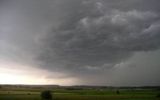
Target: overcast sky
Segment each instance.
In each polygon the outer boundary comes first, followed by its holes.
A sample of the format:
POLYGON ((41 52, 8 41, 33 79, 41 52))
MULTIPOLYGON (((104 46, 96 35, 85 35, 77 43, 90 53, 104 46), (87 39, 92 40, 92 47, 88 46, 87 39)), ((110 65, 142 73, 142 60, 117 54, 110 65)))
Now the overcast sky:
POLYGON ((127 86, 160 85, 160 30, 160 0, 0 0, 0 74, 0 78, 7 77, 0 80, 0 84, 49 84, 72 85, 96 85, 119 86, 127 86), (12 81, 6 81, 7 79, 12 81))

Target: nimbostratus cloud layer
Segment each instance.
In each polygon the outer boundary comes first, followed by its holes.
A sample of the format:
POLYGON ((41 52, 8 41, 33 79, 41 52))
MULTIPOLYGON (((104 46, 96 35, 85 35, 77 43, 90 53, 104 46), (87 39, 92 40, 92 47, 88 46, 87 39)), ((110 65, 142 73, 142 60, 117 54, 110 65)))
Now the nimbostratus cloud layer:
POLYGON ((64 18, 62 22, 58 28, 54 28, 51 32, 47 34, 44 40, 45 44, 44 47, 46 50, 42 56, 42 59, 48 63, 55 63, 62 64, 62 66, 67 66, 74 67, 78 66, 82 67, 89 66, 102 66, 106 64, 115 64, 119 63, 124 60, 128 59, 134 52, 155 50, 159 48, 160 39, 160 25, 159 12, 150 10, 142 10, 135 7, 128 10, 123 10, 120 5, 117 9, 116 4, 121 1, 117 1, 115 4, 109 5, 107 1, 99 1, 93 0, 95 1, 82 1, 77 4, 75 3, 68 5, 70 7, 63 13, 67 12, 68 15, 64 18), (74 9, 71 7, 74 6, 74 9))
MULTIPOLYGON (((123 69, 123 72, 115 70, 115 68, 121 68, 121 66, 129 66, 138 66, 135 71, 141 68, 141 63, 142 63, 144 70, 148 63, 138 62, 134 62, 133 58, 136 59, 142 58, 135 54, 139 53, 143 56, 143 52, 158 51, 160 47, 160 7, 159 9, 160 3, 158 0, 125 0, 121 1, 117 0, 47 0, 20 1, 18 0, 11 3, 8 3, 10 6, 4 10, 1 10, 3 14, 5 10, 5 15, 12 15, 14 19, 8 17, 9 21, 2 16, 1 21, 9 26, 9 29, 12 30, 12 34, 6 27, 1 30, 2 38, 0 38, 2 42, 1 43, 3 49, 3 57, 7 54, 8 57, 14 59, 19 59, 18 61, 32 64, 41 68, 47 69, 51 71, 56 71, 68 74, 67 78, 68 77, 75 77, 81 80, 85 84, 107 84, 105 83, 113 84, 118 81, 120 83, 127 82, 128 78, 122 78, 121 76, 122 82, 118 79, 118 73, 125 73, 129 75, 128 69, 123 69), (107 77, 110 82, 103 80, 107 77), (87 77, 91 79, 90 81, 87 81, 87 77), (4 32, 9 35, 3 35, 4 32), (22 52, 18 53, 17 49, 22 52), (22 60, 26 58, 26 62, 22 60), (6 11, 11 11, 7 14, 6 11), (132 62, 135 64, 129 64, 132 62), (8 9, 11 7, 13 9, 8 9), (16 26, 13 25, 16 23, 16 26), (10 53, 14 53, 14 55, 10 53)), ((143 74, 143 72, 139 72, 145 77, 151 76, 149 80, 157 75, 151 75, 143 74)), ((144 77, 144 81, 139 84, 145 84, 148 82, 144 77)), ((154 82, 160 82, 156 77, 154 82)), ((131 85, 131 83, 126 83, 127 85, 131 85)), ((159 69, 157 66, 153 68, 159 69)), ((158 65, 160 63, 154 62, 158 65)), ((131 76, 135 75, 133 72, 131 76)), ((116 85, 121 85, 117 83, 116 85)), ((1 26, 5 26, 1 24, 1 26)), ((153 56, 151 58, 155 58, 153 56)))

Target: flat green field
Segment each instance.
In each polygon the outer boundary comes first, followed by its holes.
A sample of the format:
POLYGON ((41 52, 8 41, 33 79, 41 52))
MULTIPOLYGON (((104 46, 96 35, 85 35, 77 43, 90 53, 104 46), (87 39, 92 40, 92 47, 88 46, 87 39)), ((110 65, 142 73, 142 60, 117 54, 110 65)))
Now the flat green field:
MULTIPOLYGON (((97 89, 88 89, 76 90, 58 89, 50 89, 52 92, 53 96, 53 100, 160 100, 160 98, 156 97, 160 92, 159 90, 144 89, 140 90, 134 89, 135 90, 123 89, 119 89, 119 94, 116 93, 116 90, 106 89, 101 89, 103 90, 97 89)), ((0 89, 0 100, 41 100, 40 95, 41 91, 44 91, 40 89, 22 89, 18 90, 10 89, 12 90, 6 89, 0 89)))

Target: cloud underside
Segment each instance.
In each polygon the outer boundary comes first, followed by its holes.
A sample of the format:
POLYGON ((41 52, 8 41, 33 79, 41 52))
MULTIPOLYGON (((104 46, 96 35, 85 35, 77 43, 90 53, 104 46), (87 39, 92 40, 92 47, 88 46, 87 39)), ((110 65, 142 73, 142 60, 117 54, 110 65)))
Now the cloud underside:
MULTIPOLYGON (((44 45, 44 49, 42 54, 39 58, 43 61, 47 63, 52 63, 58 66, 65 66, 70 68, 75 67, 97 66, 99 67, 107 65, 114 65, 121 62, 126 60, 136 52, 157 50, 160 46, 159 44, 160 42, 160 25, 159 12, 155 10, 147 10, 134 7, 130 8, 124 10, 120 5, 116 5, 121 1, 110 2, 101 0, 100 2, 96 0, 92 1, 81 0, 83 1, 75 1, 72 5, 72 1, 67 8, 67 10, 64 10, 67 15, 63 19, 58 27, 52 29, 43 39, 44 45), (74 7, 74 9, 71 8, 74 7)), ((123 3, 128 3, 131 1, 127 1, 123 3)), ((135 1, 136 4, 139 1, 135 1)), ((145 4, 140 4, 143 5, 145 4)))
MULTIPOLYGON (((142 53, 158 51, 160 47, 160 2, 157 0, 125 0, 121 1, 117 0, 44 0, 46 1, 41 0, 25 1, 17 0, 13 1, 9 0, 0 0, 4 6, 1 6, 0 15, 0 47, 0 59, 6 58, 14 61, 18 63, 22 63, 29 64, 32 66, 38 66, 38 68, 50 70, 48 71, 53 72, 59 72, 67 74, 65 77, 75 77, 83 81, 87 84, 97 83, 96 80, 105 84, 109 81, 102 80, 107 77, 113 84, 112 79, 121 72, 128 74, 129 69, 122 69, 125 71, 121 71, 120 67, 124 66, 124 68, 129 67, 135 66, 136 70, 134 72, 140 68, 146 68, 143 66, 147 66, 147 63, 140 62, 136 60, 138 62, 134 62, 135 58, 136 59, 142 60, 144 55, 140 52, 144 52, 142 53), (87 78, 91 78, 90 82, 87 83, 87 78), (140 53, 141 56, 134 55, 140 53), (134 60, 129 60, 134 58, 134 60)), ((159 61, 152 61, 158 64, 153 66, 158 69, 157 65, 159 65, 159 61)), ((160 82, 156 77, 154 80, 160 82)), ((155 58, 160 55, 155 55, 154 54, 155 58)), ((116 80, 115 83, 120 81, 116 80)), ((144 76, 148 74, 145 73, 144 76)), ((154 58, 153 56, 150 58, 154 58)))

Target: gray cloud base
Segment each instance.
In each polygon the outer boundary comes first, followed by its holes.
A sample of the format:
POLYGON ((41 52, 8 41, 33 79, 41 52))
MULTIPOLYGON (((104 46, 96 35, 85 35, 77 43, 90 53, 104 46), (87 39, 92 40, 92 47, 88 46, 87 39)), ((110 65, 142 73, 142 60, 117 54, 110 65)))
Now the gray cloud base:
MULTIPOLYGON (((136 62, 132 65, 132 58, 135 57, 135 53, 139 53, 144 52, 157 51, 159 54, 160 40, 160 2, 157 0, 125 0, 121 1, 117 0, 44 0, 17 0, 13 1, 9 0, 1 0, 2 4, 0 12, 1 13, 0 20, 1 24, 0 33, 0 55, 1 59, 6 58, 21 63, 29 64, 33 66, 38 66, 49 71, 65 73, 67 77, 74 77, 82 81, 80 84, 102 84, 121 85, 124 81, 128 85, 132 85, 132 83, 127 83, 128 80, 136 84, 128 78, 121 78, 124 77, 121 73, 126 73, 130 77, 136 75, 132 73, 131 75, 128 73, 130 66, 140 66, 135 68, 135 72, 140 69, 144 69, 147 64, 152 66, 152 64, 136 62), (128 66, 123 68, 121 71, 121 66, 128 66), (87 81, 88 77, 92 80, 87 81), (119 77, 124 80, 118 80, 119 77), (120 84, 113 84, 118 82, 120 84), (107 82, 105 79, 107 76, 107 82), (120 65, 120 67, 116 66, 120 65)), ((149 80, 157 75, 147 74, 143 72, 139 71, 145 77, 150 77, 149 80)), ((140 82, 140 84, 147 84, 146 78, 144 78, 144 82, 140 82)), ((156 77, 155 79, 155 84, 160 82, 156 77)), ((154 65, 155 69, 159 70, 159 68, 154 65)), ((136 56, 137 59, 142 57, 136 56)), ((160 64, 157 60, 155 63, 160 64)), ((156 73, 156 70, 152 70, 156 73)))
POLYGON ((160 39, 160 33, 159 35, 160 30, 159 13, 156 11, 152 11, 138 8, 134 7, 126 11, 122 9, 121 5, 116 6, 119 2, 112 2, 109 6, 107 1, 94 1, 81 1, 76 7, 77 3, 69 4, 69 8, 65 11, 69 15, 65 18, 64 18, 62 22, 58 28, 54 28, 51 32, 47 34, 45 40, 44 38, 45 46, 42 48, 47 48, 43 52, 40 59, 42 59, 48 63, 59 63, 63 66, 67 66, 74 67, 78 66, 82 67, 89 66, 102 66, 106 64, 106 63, 113 64, 119 63, 124 60, 131 56, 134 52, 145 51, 155 50, 159 48, 160 39), (74 7, 74 9, 68 9, 74 7))

